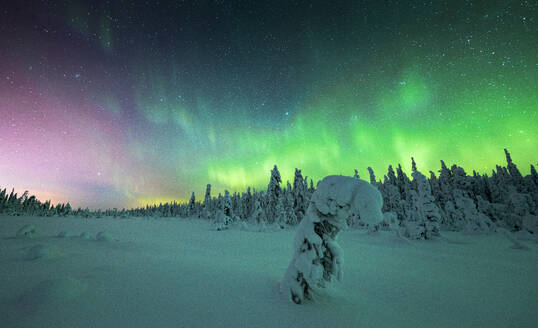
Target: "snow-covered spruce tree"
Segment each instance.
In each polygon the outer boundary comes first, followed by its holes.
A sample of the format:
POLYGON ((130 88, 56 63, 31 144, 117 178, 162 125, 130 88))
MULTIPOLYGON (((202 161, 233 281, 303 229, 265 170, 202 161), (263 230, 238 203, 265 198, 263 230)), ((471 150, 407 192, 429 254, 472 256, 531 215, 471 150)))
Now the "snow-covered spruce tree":
POLYGON ((310 185, 308 189, 308 192, 310 196, 315 192, 315 188, 314 186, 313 181, 314 180, 310 179, 310 185))
POLYGON ((412 184, 412 189, 409 191, 410 195, 410 212, 406 221, 402 222, 402 226, 404 230, 404 235, 413 239, 430 239, 439 235, 441 217, 439 207, 434 203, 434 198, 431 192, 431 188, 430 184, 424 175, 418 171, 414 160, 412 157, 412 175, 413 179, 412 184))
POLYGON ((382 193, 384 201, 383 208, 383 212, 391 212, 395 214, 399 222, 405 220, 405 202, 402 198, 399 190, 394 172, 390 164, 388 170, 388 175, 384 177, 383 187, 379 189, 382 193))
POLYGON ((451 169, 452 194, 455 210, 455 217, 452 217, 450 229, 458 231, 464 230, 470 232, 487 232, 491 230, 493 225, 490 219, 484 214, 479 212, 476 206, 475 199, 477 197, 472 194, 472 188, 471 177, 467 176, 464 169, 454 164, 451 169))
POLYGON ((225 190, 225 196, 221 198, 221 200, 219 203, 220 207, 216 214, 214 223, 216 230, 220 231, 228 229, 229 226, 232 222, 234 217, 232 209, 232 201, 228 190, 225 190))
POLYGON ((270 224, 274 223, 276 220, 276 208, 278 204, 279 198, 281 193, 280 184, 282 182, 280 174, 278 169, 276 165, 275 165, 271 172, 270 183, 269 181, 267 192, 267 204, 268 206, 266 210, 267 217, 270 224))
POLYGON ((262 199, 263 201, 263 197, 259 197, 259 194, 256 194, 253 196, 254 200, 254 206, 251 217, 251 221, 256 224, 260 226, 263 230, 267 222, 267 218, 266 213, 262 205, 261 204, 262 199))
POLYGON ((287 214, 287 221, 286 223, 291 226, 294 226, 299 222, 294 209, 294 200, 293 191, 289 182, 288 180, 287 184, 288 186, 286 195, 285 200, 285 207, 287 214))
POLYGON ((452 175, 451 171, 447 167, 443 160, 441 160, 441 170, 439 170, 439 178, 434 181, 434 185, 432 188, 432 193, 436 199, 437 203, 441 210, 441 214, 442 220, 441 224, 447 229, 452 229, 449 227, 452 227, 454 222, 458 220, 458 215, 456 211, 453 197, 452 182, 452 175))
POLYGON ((190 217, 195 216, 197 215, 196 210, 196 201, 195 194, 193 191, 192 194, 188 204, 188 216, 190 217))
POLYGON ((72 208, 69 202, 68 201, 65 205, 64 210, 64 216, 68 216, 72 214, 72 208))
POLYGON ((524 178, 526 184, 533 203, 533 205, 531 209, 531 213, 534 215, 538 215, 538 175, 534 166, 531 163, 530 168, 530 173, 532 173, 524 178))
POLYGON ((252 213, 254 206, 254 202, 250 187, 248 187, 246 193, 243 194, 242 201, 242 205, 243 209, 242 211, 244 220, 248 220, 250 217, 252 213))
POLYGON ((302 176, 301 170, 296 168, 295 173, 293 185, 293 192, 294 202, 293 206, 298 222, 301 221, 306 211, 306 187, 305 182, 302 176))
POLYGON ((314 299, 316 294, 324 288, 335 277, 340 281, 343 276, 343 253, 337 242, 338 231, 346 227, 346 219, 355 211, 366 223, 375 224, 382 220, 382 197, 378 190, 365 181, 345 176, 328 176, 319 183, 317 189, 312 196, 305 216, 297 228, 294 245, 295 250, 294 255, 280 284, 280 291, 290 297, 295 303, 300 304, 306 299, 314 299))
POLYGON ((370 183, 371 184, 375 186, 377 186, 378 182, 377 184, 376 179, 373 169, 370 167, 367 168, 369 173, 370 183))
POLYGON ((504 149, 506 159, 507 163, 507 169, 518 192, 523 192, 527 191, 524 184, 523 177, 517 167, 513 162, 511 158, 510 154, 507 149, 504 149))
POLYGON ((282 195, 280 195, 277 204, 275 211, 275 222, 274 222, 278 227, 283 228, 286 223, 287 223, 288 219, 288 214, 286 210, 285 201, 285 197, 282 195))
POLYGON ((211 196, 211 184, 207 184, 204 199, 204 208, 209 211, 210 209, 212 199, 211 196))
MULTIPOLYGON (((535 165, 530 164, 530 173, 531 173, 528 180, 528 185, 531 185, 533 188, 537 188, 538 186, 538 174, 534 166, 535 165)), ((537 189, 533 189, 535 190, 537 189)))
POLYGON ((0 213, 3 213, 5 208, 6 208, 7 197, 6 193, 6 189, 5 188, 2 190, 0 190, 0 213))
POLYGON ((408 177, 403 171, 401 164, 398 164, 397 173, 397 184, 399 188, 402 200, 403 199, 407 201, 409 197, 408 194, 411 188, 411 181, 408 177))

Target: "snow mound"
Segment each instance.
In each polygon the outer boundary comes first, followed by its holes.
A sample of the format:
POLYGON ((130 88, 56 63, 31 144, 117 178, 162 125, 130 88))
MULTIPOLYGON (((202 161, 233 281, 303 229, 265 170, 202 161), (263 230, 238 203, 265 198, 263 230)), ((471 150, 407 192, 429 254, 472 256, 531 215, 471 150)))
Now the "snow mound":
POLYGON ((60 231, 57 235, 56 237, 59 238, 68 238, 73 236, 72 234, 66 231, 60 231))
POLYGON ((518 235, 513 235, 512 233, 505 229, 500 229, 502 234, 511 242, 511 244, 510 248, 522 250, 530 250, 528 249, 530 248, 520 241, 518 237, 518 235))
POLYGON ((426 225, 427 224, 423 222, 409 221, 402 221, 399 233, 406 238, 411 239, 417 240, 421 239, 425 239, 425 232, 428 231, 426 225))
POLYGON ((29 291, 22 295, 18 300, 18 304, 28 310, 38 310, 41 306, 56 307, 78 298, 87 290, 87 286, 85 283, 70 277, 61 278, 42 281, 29 291))
POLYGON ((17 231, 16 236, 18 238, 32 238, 36 236, 38 232, 37 231, 36 227, 32 224, 29 224, 24 226, 17 231))
POLYGON ((80 238, 83 239, 88 240, 92 239, 92 237, 91 233, 87 232, 83 232, 80 234, 80 238))
POLYGON ((108 232, 104 231, 100 231, 96 236, 96 241, 101 241, 106 242, 113 241, 113 239, 111 235, 108 232))
POLYGON ((61 249, 55 246, 45 245, 39 244, 29 248, 25 255, 24 259, 30 261, 41 259, 54 259, 62 256, 62 252, 61 249))
POLYGON ((517 240, 531 242, 538 243, 538 237, 536 233, 530 233, 529 231, 521 230, 513 233, 515 237, 517 240))

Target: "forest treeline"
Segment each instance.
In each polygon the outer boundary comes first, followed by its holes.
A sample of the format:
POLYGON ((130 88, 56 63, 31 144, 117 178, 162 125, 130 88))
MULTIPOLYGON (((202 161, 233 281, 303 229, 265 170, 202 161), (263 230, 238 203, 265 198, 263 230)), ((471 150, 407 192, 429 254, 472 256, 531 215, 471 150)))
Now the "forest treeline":
MULTIPOLYGON (((374 171, 369 167, 370 183, 378 188, 383 198, 384 222, 372 229, 390 229, 398 227, 411 238, 426 238, 438 234, 440 230, 467 231, 492 231, 501 226, 513 231, 525 230, 533 233, 538 231, 538 175, 534 166, 530 164, 530 174, 523 177, 508 152, 505 148, 506 166, 497 165, 490 175, 473 171, 471 176, 461 167, 453 164, 449 169, 443 161, 437 175, 431 170, 427 176, 421 173, 413 159, 411 177, 405 173, 400 165, 395 169, 390 165, 383 179, 377 180, 374 171)), ((193 192, 189 202, 174 202, 129 209, 92 210, 79 208, 74 210, 69 203, 53 205, 50 201, 43 202, 25 192, 20 197, 14 191, 0 190, 0 213, 15 216, 23 215, 40 216, 73 216, 98 218, 106 216, 117 217, 194 217, 213 221, 217 229, 224 229, 231 224, 244 222, 264 225, 295 226, 303 217, 315 188, 313 181, 303 176, 301 170, 295 169, 294 182, 283 185, 279 170, 275 164, 271 172, 267 190, 257 191, 249 187, 245 192, 232 194, 228 192, 214 196, 208 183, 203 200, 197 199, 193 192)), ((348 219, 348 224, 353 227, 362 227, 360 212, 348 219)), ((356 170, 355 177, 359 178, 356 170)))

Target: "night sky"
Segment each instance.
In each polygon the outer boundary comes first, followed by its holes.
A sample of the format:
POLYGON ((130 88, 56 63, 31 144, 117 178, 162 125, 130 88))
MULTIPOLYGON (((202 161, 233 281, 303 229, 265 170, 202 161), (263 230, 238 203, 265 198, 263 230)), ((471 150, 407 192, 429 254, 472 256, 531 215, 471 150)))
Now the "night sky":
POLYGON ((243 191, 249 186, 266 189, 272 165, 278 165, 284 180, 291 179, 296 166, 315 181, 330 173, 352 175, 356 167, 365 179, 370 165, 381 179, 389 164, 401 163, 409 171, 411 155, 422 172, 440 169, 439 160, 488 174, 496 164, 505 164, 503 148, 508 148, 523 174, 538 160, 538 2, 532 1, 217 1, 26 1, 6 0, 0 6, 0 186, 36 194, 41 200, 68 201, 75 207, 131 207, 149 203, 188 199, 193 190, 201 200, 206 183, 212 183, 214 192, 243 191))

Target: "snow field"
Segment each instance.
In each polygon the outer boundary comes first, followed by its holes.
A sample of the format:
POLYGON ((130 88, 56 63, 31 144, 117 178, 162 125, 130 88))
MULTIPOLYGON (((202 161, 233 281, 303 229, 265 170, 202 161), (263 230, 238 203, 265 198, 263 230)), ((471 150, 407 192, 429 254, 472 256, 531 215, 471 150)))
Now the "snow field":
POLYGON ((215 232, 208 221, 177 219, 101 219, 14 217, 0 216, 0 321, 3 327, 244 327, 534 327, 538 319, 538 245, 535 238, 509 233, 511 238, 526 247, 518 249, 504 233, 484 235, 466 235, 454 232, 443 232, 441 239, 410 241, 396 236, 394 232, 378 232, 369 234, 360 230, 341 231, 338 241, 345 254, 345 275, 342 282, 330 285, 336 287, 317 302, 297 305, 279 293, 279 283, 293 254, 294 230, 258 232, 233 229, 215 232), (33 224, 39 233, 32 238, 15 238, 17 231, 26 224, 33 224), (102 231, 107 238, 98 242, 95 237, 102 231), (61 230, 66 232, 66 238, 56 237, 61 230), (89 239, 79 238, 84 232, 93 237, 89 239), (43 256, 28 256, 34 252, 43 256))

